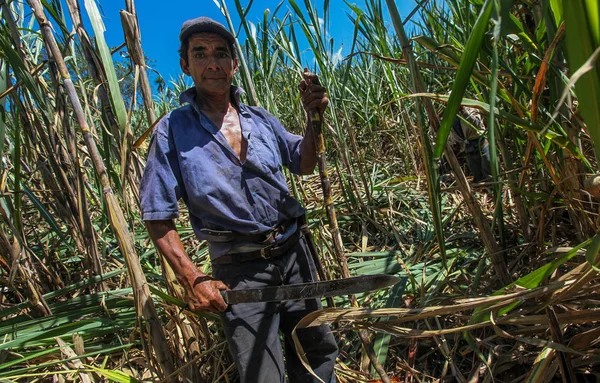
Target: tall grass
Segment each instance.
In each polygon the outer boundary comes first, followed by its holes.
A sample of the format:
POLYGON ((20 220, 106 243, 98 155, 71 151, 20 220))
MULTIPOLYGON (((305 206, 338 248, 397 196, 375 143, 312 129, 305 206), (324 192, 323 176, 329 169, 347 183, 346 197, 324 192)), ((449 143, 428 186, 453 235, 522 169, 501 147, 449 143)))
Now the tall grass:
MULTIPOLYGON (((303 323, 338 322, 338 339, 342 352, 335 372, 340 382, 367 381, 375 372, 359 343, 358 329, 389 377, 416 381, 516 379, 531 382, 549 382, 557 376, 576 382, 597 369, 598 315, 594 301, 598 286, 598 192, 592 188, 597 165, 600 94, 598 5, 592 0, 535 2, 435 0, 421 1, 410 21, 396 10, 392 1, 367 0, 362 8, 348 3, 344 10, 355 27, 350 51, 342 50, 329 35, 330 3, 318 10, 312 2, 287 0, 258 20, 248 20, 248 8, 257 4, 223 0, 218 2, 228 28, 245 32, 236 49, 244 60, 238 82, 248 90, 246 103, 261 105, 277 115, 291 131, 301 134, 306 124, 297 88, 304 67, 315 68, 331 99, 322 129, 339 234, 350 274, 387 273, 402 276, 403 283, 390 290, 357 297, 358 309, 345 297, 336 298, 337 311, 317 312, 303 323), (461 156, 445 143, 460 104, 479 109, 487 122, 493 177, 490 184, 473 185, 461 156), (303 46, 310 48, 315 62, 303 62, 303 46), (235 12, 242 23, 234 26, 235 12)), ((147 136, 159 117, 176 106, 178 93, 187 86, 182 77, 152 96, 133 1, 127 0, 121 13, 132 69, 135 94, 123 94, 113 53, 102 38, 103 21, 94 0, 37 3, 9 1, 1 2, 0 61, 0 261, 2 336, 0 378, 9 381, 63 376, 68 379, 125 381, 129 378, 200 381, 232 381, 236 378, 217 317, 184 311, 184 295, 144 231, 137 206, 137 185, 142 168, 147 136), (93 20, 90 31, 80 21, 83 11, 93 20)), ((318 176, 288 176, 292 192, 305 204, 322 263, 329 279, 345 275, 336 260, 335 230, 329 230, 318 176)), ((194 240, 183 209, 179 231, 199 267, 210 273, 206 244, 194 240)))

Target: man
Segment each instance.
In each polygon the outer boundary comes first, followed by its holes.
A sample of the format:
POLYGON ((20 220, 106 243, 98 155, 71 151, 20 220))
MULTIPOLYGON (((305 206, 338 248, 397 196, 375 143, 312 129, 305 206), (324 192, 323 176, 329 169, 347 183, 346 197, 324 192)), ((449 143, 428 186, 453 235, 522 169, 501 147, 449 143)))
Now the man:
POLYGON ((491 175, 491 171, 489 153, 489 144, 487 140, 484 136, 485 129, 485 125, 481 116, 477 109, 461 106, 458 114, 453 124, 449 139, 452 146, 459 146, 460 150, 465 152, 468 167, 473 177, 473 182, 481 182, 487 180, 491 175))
MULTIPOLYGON (((140 190, 143 219, 152 238, 160 251, 166 258, 186 292, 190 310, 220 312, 228 342, 242 382, 285 382, 284 355, 278 331, 284 334, 286 368, 289 382, 318 382, 299 362, 291 340, 291 332, 300 318, 321 307, 319 300, 287 302, 240 304, 227 307, 218 291, 229 289, 240 289, 307 282, 315 279, 315 267, 297 220, 305 214, 302 206, 290 196, 281 167, 286 166, 295 174, 311 174, 317 161, 311 126, 307 125, 304 137, 288 133, 274 116, 263 109, 239 103, 241 89, 230 84, 239 67, 234 48, 234 37, 224 26, 209 18, 202 17, 184 22, 181 31, 180 64, 183 72, 192 77, 195 86, 180 95, 180 101, 188 104, 173 111, 162 119, 155 129, 140 190), (186 253, 173 223, 178 214, 177 202, 181 197, 188 207, 191 224, 197 237, 208 242, 214 278, 201 272, 186 253)), ((334 381, 333 369, 338 347, 328 326, 299 330, 298 335, 313 369, 325 382, 334 381)), ((303 106, 306 111, 317 109, 322 116, 328 102, 327 94, 313 75, 299 84, 303 106)))

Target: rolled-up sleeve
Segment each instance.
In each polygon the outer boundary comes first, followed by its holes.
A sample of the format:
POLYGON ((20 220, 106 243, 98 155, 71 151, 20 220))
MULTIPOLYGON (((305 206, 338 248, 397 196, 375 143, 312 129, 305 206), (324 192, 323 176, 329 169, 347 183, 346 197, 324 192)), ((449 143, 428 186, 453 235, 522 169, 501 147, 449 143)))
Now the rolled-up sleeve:
POLYGON ((147 161, 140 187, 140 202, 142 214, 142 220, 146 221, 175 219, 179 217, 178 200, 183 197, 184 191, 181 180, 176 149, 170 136, 169 125, 169 115, 166 115, 159 123, 155 129, 150 144, 147 161))
POLYGON ((275 135, 281 156, 282 164, 287 167, 292 173, 300 175, 301 174, 300 167, 301 154, 300 153, 300 144, 303 138, 303 137, 289 132, 285 129, 279 120, 274 116, 268 113, 267 112, 266 116, 269 123, 272 128, 275 135))

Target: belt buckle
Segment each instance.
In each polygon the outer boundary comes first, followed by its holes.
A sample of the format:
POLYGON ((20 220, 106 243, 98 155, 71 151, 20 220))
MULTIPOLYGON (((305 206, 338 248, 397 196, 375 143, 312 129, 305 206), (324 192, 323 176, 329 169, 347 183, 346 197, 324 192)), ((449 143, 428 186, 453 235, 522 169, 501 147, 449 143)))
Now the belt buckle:
POLYGON ((270 246, 275 243, 275 239, 277 235, 277 233, 274 228, 272 230, 268 232, 269 233, 265 235, 265 239, 262 242, 262 243, 267 245, 267 247, 270 246))
POLYGON ((268 253, 266 250, 269 249, 269 246, 268 246, 260 249, 260 256, 261 258, 266 260, 271 258, 272 257, 269 251, 268 253))

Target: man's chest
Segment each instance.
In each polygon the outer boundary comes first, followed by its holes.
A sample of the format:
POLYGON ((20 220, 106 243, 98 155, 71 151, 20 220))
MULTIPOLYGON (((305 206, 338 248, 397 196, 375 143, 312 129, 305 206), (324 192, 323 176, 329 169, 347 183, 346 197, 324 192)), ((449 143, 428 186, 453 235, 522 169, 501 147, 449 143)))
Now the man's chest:
POLYGON ((242 118, 240 124, 240 139, 236 141, 245 152, 241 159, 236 150, 236 145, 229 142, 224 132, 220 130, 213 134, 200 127, 188 129, 177 136, 175 140, 176 150, 178 154, 178 166, 181 171, 181 177, 189 194, 196 195, 200 194, 209 195, 217 193, 227 185, 239 191, 245 187, 249 180, 253 183, 259 180, 270 183, 279 181, 282 176, 282 162, 276 138, 266 129, 242 118))
POLYGON ((205 112, 207 119, 210 120, 217 130, 224 138, 230 148, 240 161, 242 163, 246 160, 248 143, 246 138, 244 137, 240 120, 239 115, 236 110, 232 108, 226 113, 209 113, 205 112))

